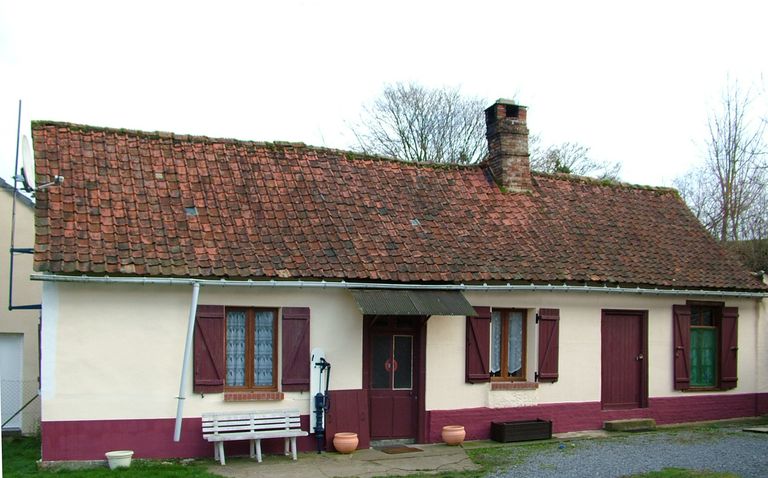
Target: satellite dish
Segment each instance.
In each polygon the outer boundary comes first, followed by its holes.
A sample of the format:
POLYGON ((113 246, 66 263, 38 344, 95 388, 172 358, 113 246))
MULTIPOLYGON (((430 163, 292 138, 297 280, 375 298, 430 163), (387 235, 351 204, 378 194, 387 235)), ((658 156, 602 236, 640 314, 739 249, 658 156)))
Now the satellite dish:
POLYGON ((34 156, 28 139, 26 135, 22 135, 22 158, 21 177, 24 189, 27 192, 33 192, 35 188, 35 179, 34 156))

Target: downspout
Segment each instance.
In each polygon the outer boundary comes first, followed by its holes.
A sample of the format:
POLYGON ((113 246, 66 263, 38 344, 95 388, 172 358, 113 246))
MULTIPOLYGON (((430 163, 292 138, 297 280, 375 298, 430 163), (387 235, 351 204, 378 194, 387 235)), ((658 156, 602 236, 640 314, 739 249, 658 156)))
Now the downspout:
POLYGON ((754 416, 760 416, 761 412, 761 401, 762 387, 765 382, 761 380, 763 367, 761 367, 763 348, 768 347, 768 341, 764 337, 766 329, 765 323, 768 318, 765 313, 768 312, 767 304, 768 306, 768 300, 764 299, 755 299, 755 319, 754 342, 755 357, 754 386, 754 416))
POLYGON ((183 409, 187 384, 188 368, 192 351, 195 321, 196 314, 199 295, 200 285, 198 282, 193 282, 193 288, 192 299, 189 313, 187 333, 182 366, 179 394, 177 398, 177 411, 174 432, 174 442, 179 442, 181 433, 183 409))
POLYGON ((14 264, 15 254, 34 254, 34 248, 15 248, 16 211, 16 207, 18 192, 18 183, 22 182, 21 175, 19 175, 19 147, 21 135, 20 129, 21 125, 22 102, 19 100, 17 127, 15 161, 13 181, 13 190, 11 228, 10 247, 9 270, 8 307, 8 311, 19 310, 41 310, 41 304, 25 305, 13 305, 14 264))

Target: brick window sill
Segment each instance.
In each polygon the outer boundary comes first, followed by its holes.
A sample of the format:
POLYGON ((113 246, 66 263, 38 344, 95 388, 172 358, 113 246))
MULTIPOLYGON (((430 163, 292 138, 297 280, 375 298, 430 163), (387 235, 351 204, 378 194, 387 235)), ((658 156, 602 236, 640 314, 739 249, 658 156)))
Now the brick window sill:
POLYGON ((539 385, 537 382, 491 382, 491 391, 514 390, 533 390, 538 389, 539 385))
POLYGON ((268 392, 262 391, 256 392, 228 392, 224 394, 224 401, 227 402, 260 401, 279 401, 284 399, 284 394, 281 392, 276 392, 270 391, 268 392))

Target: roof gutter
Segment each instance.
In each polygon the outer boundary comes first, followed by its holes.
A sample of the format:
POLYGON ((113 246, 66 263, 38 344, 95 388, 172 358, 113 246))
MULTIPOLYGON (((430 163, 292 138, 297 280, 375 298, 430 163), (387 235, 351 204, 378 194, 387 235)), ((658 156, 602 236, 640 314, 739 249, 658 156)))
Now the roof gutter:
POLYGON ((90 276, 85 275, 75 276, 48 274, 33 274, 30 278, 37 281, 73 283, 135 284, 144 285, 190 285, 227 287, 308 288, 339 289, 393 289, 474 291, 559 292, 604 293, 672 296, 698 296, 721 297, 768 298, 768 291, 741 291, 690 289, 669 289, 611 286, 532 284, 420 284, 351 282, 344 281, 266 280, 245 280, 173 278, 131 277, 90 276))

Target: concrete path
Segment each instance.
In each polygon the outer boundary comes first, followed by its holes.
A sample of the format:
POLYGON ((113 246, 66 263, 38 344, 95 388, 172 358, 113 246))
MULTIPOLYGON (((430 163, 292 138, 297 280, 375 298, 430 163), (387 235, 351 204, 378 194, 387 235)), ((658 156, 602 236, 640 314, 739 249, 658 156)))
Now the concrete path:
POLYGON ((473 470, 479 468, 469 458, 462 447, 450 446, 443 444, 430 444, 428 445, 410 445, 424 451, 400 454, 387 454, 375 449, 359 450, 350 455, 344 455, 333 452, 313 453, 300 453, 297 461, 292 461, 289 457, 270 455, 265 456, 262 464, 247 458, 227 458, 226 466, 213 465, 208 469, 212 472, 226 477, 237 478, 258 478, 262 477, 289 478, 320 477, 324 478, 341 477, 361 477, 365 478, 406 475, 418 472, 433 473, 448 471, 456 471, 473 470))

